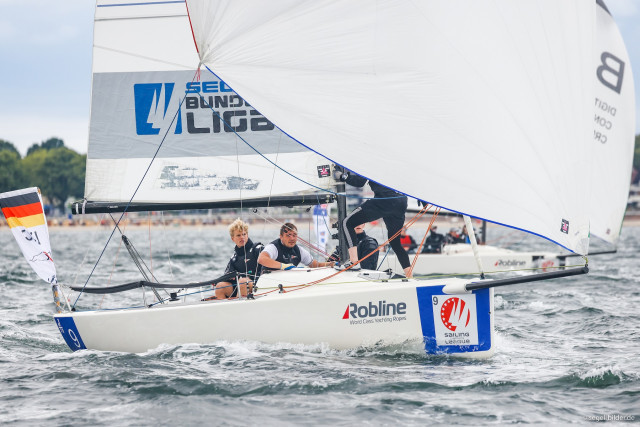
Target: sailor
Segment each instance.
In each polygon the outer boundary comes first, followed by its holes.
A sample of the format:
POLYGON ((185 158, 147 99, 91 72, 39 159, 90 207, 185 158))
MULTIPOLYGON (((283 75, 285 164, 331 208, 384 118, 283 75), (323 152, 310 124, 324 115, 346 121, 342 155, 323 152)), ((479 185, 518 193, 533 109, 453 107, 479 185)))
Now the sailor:
MULTIPOLYGON (((378 241, 374 238, 366 234, 364 230, 365 223, 355 227, 355 231, 357 240, 357 250, 358 258, 361 259, 373 252, 374 253, 359 264, 362 268, 372 270, 377 270, 377 265, 379 256, 378 247, 378 241)), ((340 262, 339 252, 336 250, 328 259, 328 261, 333 261, 340 262)))
MULTIPOLYGON (((367 182, 374 193, 374 198, 367 200, 343 220, 342 228, 346 237, 350 261, 342 267, 346 269, 356 263, 358 259, 356 234, 354 229, 357 225, 382 218, 387 228, 388 237, 395 235, 403 228, 407 206, 407 197, 393 190, 338 166, 336 170, 341 172, 340 179, 355 187, 363 187, 367 182)), ((411 277, 409 256, 402 246, 399 235, 389 242, 404 271, 406 277, 411 277)), ((357 270, 360 265, 350 268, 357 270)))
POLYGON ((314 268, 319 267, 335 266, 335 262, 319 262, 313 258, 307 250, 298 246, 297 241, 298 236, 297 231, 297 227, 291 223, 285 223, 280 230, 280 238, 273 241, 265 247, 258 259, 258 263, 265 268, 272 270, 288 270, 294 268, 300 264, 314 268))
POLYGON ((400 236, 400 241, 403 248, 408 253, 414 253, 414 252, 418 245, 414 239, 411 235, 407 234, 406 229, 402 229, 400 236))
POLYGON ((433 225, 430 230, 430 234, 426 239, 421 253, 441 253, 443 244, 445 240, 445 236, 437 232, 437 226, 433 225))
POLYGON ((248 225, 238 218, 229 227, 229 232, 231 239, 235 244, 234 252, 225 270, 225 274, 230 273, 236 273, 236 277, 227 282, 220 282, 216 284, 215 291, 215 298, 222 299, 236 297, 239 289, 241 296, 246 297, 247 291, 252 292, 254 283, 259 274, 258 257, 264 246, 260 243, 254 244, 248 236, 248 225))
POLYGON ((460 230, 454 227, 453 227, 445 237, 445 244, 465 243, 465 236, 461 236, 460 230))

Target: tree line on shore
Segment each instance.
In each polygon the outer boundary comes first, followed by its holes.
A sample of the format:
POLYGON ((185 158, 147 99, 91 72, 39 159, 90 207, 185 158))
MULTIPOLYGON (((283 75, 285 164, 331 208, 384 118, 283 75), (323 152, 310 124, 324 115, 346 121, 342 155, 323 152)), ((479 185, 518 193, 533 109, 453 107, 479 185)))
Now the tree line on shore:
POLYGON ((10 142, 0 139, 0 193, 30 187, 40 187, 43 196, 54 206, 64 210, 64 204, 70 196, 79 199, 83 197, 86 165, 86 154, 82 155, 64 145, 63 139, 51 138, 38 144, 34 143, 28 150, 24 159, 14 145, 10 142))
MULTIPOLYGON (((35 143, 28 150, 26 155, 23 159, 15 146, 10 142, 0 139, 0 193, 28 187, 39 187, 46 198, 55 206, 64 210, 64 204, 69 197, 80 199, 83 197, 86 165, 86 154, 80 154, 64 145, 63 140, 56 138, 51 138, 39 144, 35 143)), ((640 180, 640 134, 635 136, 635 153, 633 162, 634 172, 633 181, 636 185, 640 180)))

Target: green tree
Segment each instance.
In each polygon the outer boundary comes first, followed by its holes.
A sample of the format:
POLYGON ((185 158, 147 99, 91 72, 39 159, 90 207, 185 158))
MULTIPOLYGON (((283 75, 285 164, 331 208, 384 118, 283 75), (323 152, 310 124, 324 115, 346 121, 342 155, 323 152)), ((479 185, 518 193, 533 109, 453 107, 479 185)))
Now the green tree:
POLYGON ((20 154, 16 148, 12 143, 2 139, 0 139, 0 151, 7 150, 13 152, 18 155, 19 159, 21 157, 20 154))
POLYGON ((9 149, 4 149, 0 147, 0 193, 3 192, 19 189, 27 186, 25 181, 19 153, 18 153, 9 149))
POLYGON ((63 146, 50 149, 40 149, 33 151, 23 159, 23 166, 30 185, 39 187, 54 205, 64 209, 64 204, 69 197, 82 198, 84 187, 86 156, 63 146))
POLYGON ((40 145, 34 144, 29 148, 27 152, 27 156, 28 156, 36 151, 41 150, 49 150, 57 148, 64 147, 64 143, 61 139, 53 137, 48 139, 49 140, 43 141, 40 145))

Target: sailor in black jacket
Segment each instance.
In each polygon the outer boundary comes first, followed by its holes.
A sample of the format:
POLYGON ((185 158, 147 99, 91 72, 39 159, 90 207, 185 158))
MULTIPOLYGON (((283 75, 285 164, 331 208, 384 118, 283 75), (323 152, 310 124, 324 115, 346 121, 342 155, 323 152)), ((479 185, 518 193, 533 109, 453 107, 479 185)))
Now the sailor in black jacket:
POLYGON ((265 247, 258 260, 259 264, 264 268, 272 270, 290 270, 300 264, 314 268, 321 267, 334 266, 335 262, 319 262, 313 259, 312 255, 305 249, 297 246, 298 233, 297 227, 291 223, 285 223, 280 230, 280 238, 273 241, 265 247))
MULTIPOLYGON (((365 259, 359 264, 362 268, 370 270, 377 270, 378 265, 379 253, 377 250, 379 245, 376 239, 366 234, 363 223, 355 228, 357 243, 357 250, 358 258, 361 259, 375 251, 373 254, 365 259)), ((340 257, 337 249, 328 259, 328 261, 340 261, 340 257)))
POLYGON ((258 257, 263 248, 261 243, 254 244, 248 237, 248 225, 238 218, 229 226, 229 232, 232 240, 236 245, 232 256, 226 268, 225 273, 236 273, 236 277, 226 282, 218 282, 215 289, 215 295, 217 299, 236 297, 240 288, 240 296, 247 296, 247 286, 250 293, 253 289, 253 285, 259 274, 259 270, 258 257))
MULTIPOLYGON (((407 202, 407 197, 389 188, 347 170, 343 170, 340 178, 350 185, 357 187, 363 187, 367 182, 374 193, 374 198, 366 201, 345 218, 342 225, 346 236, 350 262, 354 265, 358 259, 356 234, 353 228, 361 224, 382 218, 385 223, 389 238, 401 230, 404 225, 407 202)), ((410 263, 408 254, 401 245, 400 237, 398 236, 389 242, 404 270, 405 276, 410 277, 410 263)))

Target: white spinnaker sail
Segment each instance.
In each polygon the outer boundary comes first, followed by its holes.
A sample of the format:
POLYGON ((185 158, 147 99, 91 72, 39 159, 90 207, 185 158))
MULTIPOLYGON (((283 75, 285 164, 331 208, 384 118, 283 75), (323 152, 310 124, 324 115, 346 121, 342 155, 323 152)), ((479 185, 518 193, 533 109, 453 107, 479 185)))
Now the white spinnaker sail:
POLYGON ((619 237, 628 199, 635 141, 635 92, 630 60, 623 40, 615 22, 603 3, 599 0, 596 14, 595 63, 595 75, 596 79, 595 96, 594 132, 593 137, 594 152, 592 166, 594 176, 590 214, 592 234, 612 244, 616 244, 619 237))
POLYGON ((495 1, 407 0, 368 1, 296 0, 187 0, 190 20, 202 62, 261 113, 301 143, 356 172, 405 193, 450 209, 539 234, 579 254, 587 252, 589 227, 587 213, 593 127, 593 38, 596 3, 582 0, 499 0, 495 1))
POLYGON ((0 193, 0 207, 23 254, 30 265, 40 278, 53 285, 57 284, 56 268, 51 255, 51 248, 48 231, 42 200, 39 189, 34 187, 24 189, 0 193))
POLYGON ((130 200, 157 150, 157 154, 133 202, 195 202, 246 199, 310 190, 310 185, 329 189, 331 179, 328 174, 321 175, 321 170, 328 170, 329 162, 291 140, 208 71, 197 75, 199 61, 184 2, 147 0, 132 2, 117 0, 97 0, 94 31, 92 99, 85 195, 88 200, 120 202, 130 200), (234 128, 234 132, 224 125, 225 120, 234 128), (282 166, 287 172, 278 169, 273 163, 282 166))

